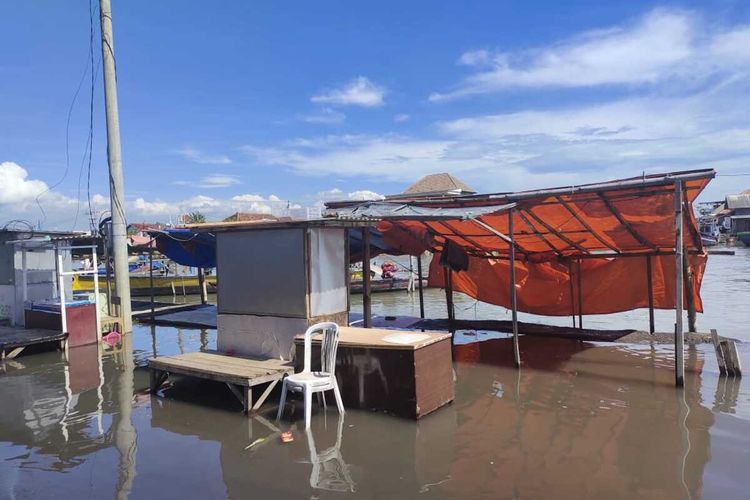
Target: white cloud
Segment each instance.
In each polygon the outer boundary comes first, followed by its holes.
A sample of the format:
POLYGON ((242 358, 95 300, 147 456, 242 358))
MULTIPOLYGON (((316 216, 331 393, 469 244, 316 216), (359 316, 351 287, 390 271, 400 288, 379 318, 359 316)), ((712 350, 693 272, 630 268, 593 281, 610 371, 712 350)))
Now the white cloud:
POLYGON ((190 147, 185 147, 175 152, 188 160, 196 163, 203 164, 223 165, 232 163, 231 159, 228 156, 219 154, 207 154, 197 149, 190 147))
POLYGON ((393 121, 399 123, 405 122, 407 121, 411 118, 409 114, 404 113, 400 113, 395 115, 394 114, 393 121))
POLYGON ((173 184, 177 185, 198 187, 203 188, 222 188, 229 187, 233 185, 240 184, 240 180, 235 176, 224 174, 213 174, 203 177, 197 181, 188 181, 184 180, 180 181, 175 181, 173 184))
MULTIPOLYGON (((635 97, 608 102, 467 117, 435 123, 436 134, 422 138, 399 135, 331 135, 297 139, 268 148, 248 147, 241 149, 262 164, 287 167, 299 175, 332 175, 409 183, 426 174, 447 171, 455 174, 484 192, 536 188, 590 182, 637 175, 643 171, 656 172, 720 166, 725 172, 749 172, 747 158, 750 147, 750 118, 743 107, 737 105, 749 91, 750 83, 740 78, 723 82, 699 92, 684 97, 635 97)), ((723 194, 713 187, 717 182, 710 186, 706 196, 721 198, 723 194)), ((345 193, 338 192, 336 198, 345 198, 345 193)))
POLYGON ((750 59, 750 27, 742 26, 721 30, 705 25, 698 16, 691 12, 655 9, 633 24, 586 32, 556 44, 531 50, 514 52, 494 52, 480 50, 464 53, 458 60, 459 64, 477 68, 477 72, 469 76, 454 89, 444 93, 433 93, 429 100, 442 101, 468 95, 495 92, 517 87, 530 88, 553 87, 589 87, 605 85, 648 86, 669 82, 673 90, 683 87, 690 89, 710 76, 722 75, 740 70, 750 59))
POLYGON ((28 172, 22 167, 16 163, 7 161, 0 163, 0 205, 9 204, 23 205, 34 201, 36 197, 48 190, 47 184, 42 181, 33 179, 28 179, 28 172))
POLYGON ((302 120, 309 123, 324 124, 330 125, 343 123, 346 119, 346 115, 330 108, 325 108, 308 115, 303 116, 302 120))
POLYGON ((382 200, 386 197, 380 194, 370 190, 357 190, 359 191, 354 191, 347 194, 348 199, 357 201, 376 200, 382 200))
POLYGON ((385 89, 380 86, 373 83, 367 78, 362 76, 358 76, 340 88, 330 90, 326 92, 312 97, 311 102, 315 103, 337 105, 350 105, 366 107, 375 107, 384 105, 385 89))
POLYGON ((342 190, 338 188, 333 188, 329 190, 318 192, 315 196, 316 201, 321 202, 329 201, 352 200, 356 201, 377 200, 381 200, 385 198, 385 196, 370 190, 359 190, 346 193, 342 190))

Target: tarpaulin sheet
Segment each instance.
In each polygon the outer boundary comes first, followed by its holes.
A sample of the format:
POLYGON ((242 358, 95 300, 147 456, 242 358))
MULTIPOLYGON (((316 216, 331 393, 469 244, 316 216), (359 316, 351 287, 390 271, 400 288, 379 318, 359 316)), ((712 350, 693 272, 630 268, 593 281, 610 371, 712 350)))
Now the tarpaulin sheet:
POLYGON ((516 250, 518 310, 536 314, 559 315, 582 314, 612 313, 648 306, 646 254, 652 254, 652 274, 655 308, 674 308, 676 225, 675 179, 683 179, 683 245, 694 280, 692 292, 697 311, 703 311, 699 291, 706 259, 691 204, 714 175, 712 169, 644 177, 641 185, 640 178, 601 184, 531 192, 416 200, 409 203, 428 207, 455 209, 455 218, 422 217, 416 209, 411 219, 389 217, 383 205, 377 209, 384 214, 377 227, 388 245, 415 256, 427 250, 437 254, 431 266, 430 286, 443 286, 443 274, 437 268, 441 252, 448 242, 464 251, 470 258, 468 271, 454 273, 453 288, 480 300, 509 307, 509 276, 508 261, 511 238, 516 250), (577 263, 581 260, 581 305, 577 301, 577 263), (573 267, 573 294, 568 268, 573 267), (468 216, 461 216, 461 208, 468 216))
MULTIPOLYGON (((606 314, 648 307, 648 281, 646 256, 608 259, 581 259, 580 300, 579 294, 577 262, 568 263, 559 261, 537 263, 515 261, 517 306, 519 311, 542 315, 557 316, 584 314, 606 314)), ((510 268, 508 260, 471 257, 468 271, 452 271, 452 285, 454 291, 462 292, 480 301, 510 308, 510 268)), ((673 255, 651 256, 654 307, 658 309, 673 309, 675 305, 675 259, 673 255)), ((697 312, 703 312, 703 307, 699 292, 707 259, 705 255, 690 255, 689 262, 694 275, 693 292, 697 312)), ((430 267, 429 286, 445 287, 443 269, 439 266, 440 252, 434 256, 430 267)), ((688 306, 686 297, 683 306, 688 306)))
POLYGON ((216 247, 215 236, 210 233, 196 233, 189 229, 167 229, 159 231, 150 231, 149 234, 155 238, 157 250, 179 264, 192 267, 209 268, 216 268, 216 247))

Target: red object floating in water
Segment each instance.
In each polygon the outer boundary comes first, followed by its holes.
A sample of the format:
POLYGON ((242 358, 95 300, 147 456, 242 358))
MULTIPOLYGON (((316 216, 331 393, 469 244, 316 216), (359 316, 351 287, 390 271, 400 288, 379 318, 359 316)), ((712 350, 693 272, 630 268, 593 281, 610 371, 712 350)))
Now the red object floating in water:
POLYGON ((121 339, 121 335, 118 331, 113 331, 102 337, 103 341, 111 346, 114 346, 120 343, 121 339))
POLYGON ((289 431, 281 433, 281 441, 284 443, 288 443, 293 441, 294 439, 293 435, 291 431, 289 431))

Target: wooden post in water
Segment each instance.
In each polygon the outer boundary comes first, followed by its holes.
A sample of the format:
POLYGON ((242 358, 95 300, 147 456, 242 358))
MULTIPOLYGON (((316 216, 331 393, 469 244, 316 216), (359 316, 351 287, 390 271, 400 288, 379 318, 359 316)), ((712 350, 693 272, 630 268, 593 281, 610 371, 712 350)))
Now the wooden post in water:
POLYGON ((654 335, 655 332, 654 302, 653 289, 652 259, 650 254, 646 258, 647 282, 648 301, 649 315, 649 332, 654 335))
POLYGON ((422 277, 422 264, 421 260, 422 258, 422 254, 417 256, 417 270, 418 288, 419 296, 420 312, 420 316, 423 320, 425 317, 425 313, 424 302, 422 277))
POLYGON ((366 225, 362 230, 363 260, 362 258, 363 280, 363 325, 366 329, 371 327, 371 293, 370 270, 370 228, 366 225))
POLYGON ((201 267, 197 267, 197 271, 199 286, 199 290, 201 297, 201 304, 208 304, 208 296, 206 280, 205 273, 205 269, 201 267))
POLYGON ((509 228, 508 232, 511 240, 509 244, 510 286, 510 294, 512 318, 513 338, 514 356, 514 360, 516 367, 521 367, 518 333, 517 308, 516 282, 515 263, 515 247, 514 238, 513 215, 512 207, 509 211, 509 217, 508 222, 509 228))
POLYGON ((683 321, 683 294, 684 290, 683 281, 683 213, 682 190, 682 181, 675 182, 675 226, 676 230, 675 239, 675 272, 676 278, 675 301, 675 312, 676 316, 675 331, 675 381, 677 386, 684 386, 684 344, 683 321))

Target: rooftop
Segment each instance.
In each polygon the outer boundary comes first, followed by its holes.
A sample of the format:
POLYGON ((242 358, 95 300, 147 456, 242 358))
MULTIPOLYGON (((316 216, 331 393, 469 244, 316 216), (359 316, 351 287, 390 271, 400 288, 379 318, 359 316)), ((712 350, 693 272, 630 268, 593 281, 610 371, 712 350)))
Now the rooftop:
POLYGON ((424 195, 447 194, 455 195, 464 194, 474 194, 476 191, 460 180, 448 173, 437 173, 428 175, 423 177, 409 187, 400 195, 395 195, 395 198, 405 194, 415 196, 424 195))
POLYGON ((727 208, 731 210, 742 209, 746 209, 750 208, 750 194, 741 194, 737 195, 728 195, 726 198, 726 204, 727 208))

